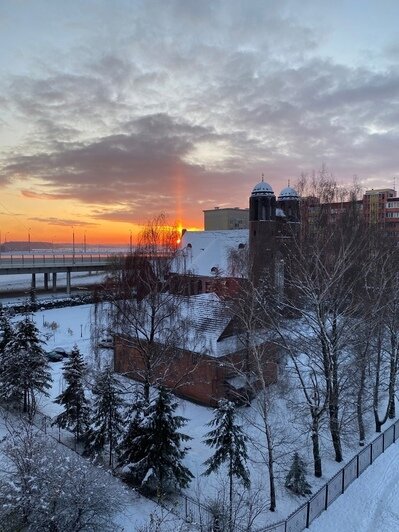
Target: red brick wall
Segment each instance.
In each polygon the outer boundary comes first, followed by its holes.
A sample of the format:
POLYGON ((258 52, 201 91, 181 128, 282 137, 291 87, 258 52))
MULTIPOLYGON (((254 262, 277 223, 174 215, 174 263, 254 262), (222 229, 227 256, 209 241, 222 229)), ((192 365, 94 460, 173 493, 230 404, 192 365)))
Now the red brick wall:
MULTIPOLYGON (((215 406, 220 399, 227 397, 229 388, 224 384, 227 378, 234 376, 234 365, 243 370, 245 357, 244 352, 238 352, 225 357, 217 358, 181 350, 174 350, 168 357, 168 363, 158 365, 151 380, 153 384, 162 384, 173 390, 175 394, 204 405, 215 406)), ((139 381, 143 381, 144 369, 144 360, 140 352, 131 342, 127 342, 122 338, 116 338, 114 350, 114 371, 139 381)), ((264 351, 264 374, 267 384, 277 381, 277 366, 275 354, 269 346, 264 351)))

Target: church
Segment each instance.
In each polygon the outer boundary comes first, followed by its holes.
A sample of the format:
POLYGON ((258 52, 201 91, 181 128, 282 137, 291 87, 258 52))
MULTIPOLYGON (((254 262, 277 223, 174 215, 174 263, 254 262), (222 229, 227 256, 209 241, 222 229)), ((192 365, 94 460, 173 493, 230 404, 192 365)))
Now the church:
MULTIPOLYGON (((300 225, 299 196, 293 188, 287 187, 283 189, 277 199, 270 185, 263 180, 254 187, 249 200, 248 229, 235 229, 192 232, 187 230, 182 237, 178 252, 170 273, 168 294, 160 294, 160 306, 172 295, 175 299, 169 301, 175 308, 164 318, 164 327, 157 330, 154 343, 164 347, 172 330, 181 331, 173 338, 173 348, 163 351, 166 355, 153 373, 153 383, 166 386, 179 396, 207 406, 215 406, 224 397, 238 402, 252 398, 256 385, 251 374, 255 354, 262 369, 262 382, 268 384, 275 382, 278 377, 279 357, 275 346, 258 331, 249 338, 248 333, 240 324, 234 305, 234 295, 249 282, 258 283, 262 276, 271 274, 276 290, 284 291, 284 279, 287 274, 285 266, 289 261, 290 240, 298 233, 300 225), (249 387, 248 377, 252 379, 249 387)), ((139 381, 143 380, 145 361, 134 344, 143 343, 144 337, 130 338, 120 336, 115 338, 114 351, 114 370, 139 381)), ((144 297, 142 305, 147 305, 144 297)))
MULTIPOLYGON (((284 272, 282 270, 284 262, 288 260, 289 242, 298 236, 300 229, 300 199, 298 193, 290 186, 285 187, 280 193, 277 200, 272 187, 263 180, 253 188, 249 201, 248 217, 248 229, 219 229, 200 231, 185 231, 181 239, 179 259, 172 268, 171 275, 172 286, 183 286, 185 295, 214 292, 226 295, 231 294, 247 278, 256 284, 263 275, 273 275, 276 286, 282 285, 284 272)), ((220 226, 224 225, 224 209, 214 209, 213 227, 218 227, 217 217, 220 212, 220 226)))

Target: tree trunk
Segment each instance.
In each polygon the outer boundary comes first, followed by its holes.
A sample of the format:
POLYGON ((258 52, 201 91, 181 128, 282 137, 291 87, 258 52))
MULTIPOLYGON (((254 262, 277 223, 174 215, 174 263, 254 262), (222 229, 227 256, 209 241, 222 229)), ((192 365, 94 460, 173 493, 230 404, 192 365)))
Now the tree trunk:
POLYGON ((230 454, 229 475, 229 532, 234 532, 233 521, 233 472, 232 474, 233 468, 232 457, 230 454))
POLYGON ((334 401, 329 406, 330 421, 329 423, 331 436, 334 449, 335 453, 335 461, 339 463, 343 461, 342 450, 340 435, 340 431, 338 415, 338 406, 334 401))
POLYGON ((365 430, 363 416, 363 396, 365 383, 366 369, 365 358, 364 356, 361 365, 360 381, 359 385, 359 389, 357 395, 357 419, 359 435, 359 445, 364 447, 365 441, 365 430))
POLYGON ((314 474, 317 478, 322 476, 322 465, 320 452, 319 439, 319 420, 317 414, 312 414, 312 433, 311 435, 313 451, 314 465, 314 474))
POLYGON ((276 493, 275 489, 274 466, 274 462, 272 442, 270 427, 266 420, 266 433, 268 453, 268 467, 269 477, 270 499, 270 508, 269 506, 270 511, 274 512, 276 508, 276 493))

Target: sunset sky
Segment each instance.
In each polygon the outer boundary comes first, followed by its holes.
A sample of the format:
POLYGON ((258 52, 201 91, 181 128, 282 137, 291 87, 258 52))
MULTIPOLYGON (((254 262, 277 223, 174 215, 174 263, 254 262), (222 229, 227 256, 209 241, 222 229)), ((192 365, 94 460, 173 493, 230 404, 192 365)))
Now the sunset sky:
POLYGON ((139 224, 162 212, 184 227, 203 227, 203 209, 227 206, 247 207, 249 193, 263 173, 277 194, 290 180, 293 185, 301 173, 319 169, 323 163, 342 184, 357 176, 364 188, 393 186, 399 179, 399 0, 73 0, 0 0, 0 228, 2 241, 31 239, 64 242, 85 237, 89 243, 127 243, 139 224))

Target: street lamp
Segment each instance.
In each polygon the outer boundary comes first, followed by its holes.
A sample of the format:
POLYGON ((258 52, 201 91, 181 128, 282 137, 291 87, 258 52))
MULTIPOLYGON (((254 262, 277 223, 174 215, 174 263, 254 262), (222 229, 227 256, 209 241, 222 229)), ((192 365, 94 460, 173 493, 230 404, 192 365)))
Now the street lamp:
POLYGON ((84 253, 86 253, 86 231, 84 231, 84 253))
POLYGON ((72 238, 73 250, 72 248, 73 254, 73 264, 75 261, 75 239, 74 226, 72 226, 72 238))
POLYGON ((130 254, 132 254, 132 230, 130 230, 130 237, 129 241, 130 245, 130 254))
POLYGON ((29 226, 28 231, 28 250, 30 254, 31 251, 31 241, 30 232, 31 228, 29 226))

